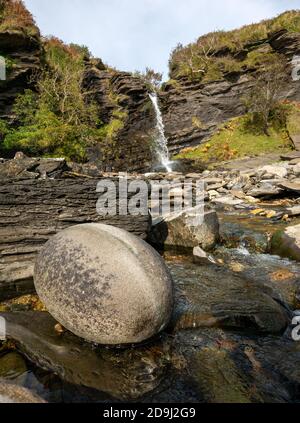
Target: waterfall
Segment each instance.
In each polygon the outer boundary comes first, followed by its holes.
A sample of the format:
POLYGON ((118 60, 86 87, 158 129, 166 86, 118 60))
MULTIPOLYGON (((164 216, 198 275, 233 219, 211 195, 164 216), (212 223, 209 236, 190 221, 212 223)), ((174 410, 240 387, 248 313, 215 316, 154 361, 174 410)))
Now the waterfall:
POLYGON ((149 96, 153 104, 155 110, 156 116, 156 123, 157 121, 156 127, 157 131, 156 146, 156 153, 159 159, 161 164, 166 168, 167 172, 171 172, 172 171, 168 148, 168 141, 165 135, 165 129, 164 125, 161 111, 159 107, 158 98, 155 92, 149 95, 149 96))

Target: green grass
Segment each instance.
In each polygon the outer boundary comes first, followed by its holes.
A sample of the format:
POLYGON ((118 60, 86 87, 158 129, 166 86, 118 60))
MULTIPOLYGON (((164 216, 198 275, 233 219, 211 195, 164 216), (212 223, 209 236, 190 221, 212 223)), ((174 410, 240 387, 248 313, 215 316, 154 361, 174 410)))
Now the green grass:
POLYGON ((272 48, 266 43, 271 33, 284 29, 290 32, 300 32, 300 10, 296 10, 286 12, 272 19, 263 21, 259 23, 248 25, 232 31, 218 31, 202 36, 195 42, 184 47, 180 45, 173 51, 169 62, 170 70, 170 77, 175 80, 182 77, 186 77, 192 80, 199 80, 203 82, 207 82, 216 81, 222 79, 226 73, 240 71, 244 68, 247 69, 264 63, 265 55, 272 54, 272 48), (243 59, 234 57, 236 52, 244 51, 249 54, 243 59), (208 58, 203 56, 203 51, 209 51, 208 58), (217 56, 213 56, 215 51, 223 52, 217 56), (200 69, 205 69, 205 72, 196 72, 200 69), (261 46, 265 49, 270 51, 262 51, 261 46), (210 48, 213 44, 213 50, 210 48))
POLYGON ((300 107, 294 107, 293 111, 290 114, 287 123, 287 127, 290 134, 291 135, 300 135, 300 107))
POLYGON ((209 141, 195 148, 189 148, 182 151, 175 159, 188 159, 202 162, 207 164, 217 162, 235 159, 247 156, 252 156, 261 155, 267 153, 289 151, 292 147, 287 131, 283 129, 278 130, 273 127, 270 128, 270 136, 262 134, 255 134, 245 130, 245 125, 247 117, 243 116, 230 120, 221 128, 217 132, 209 141))

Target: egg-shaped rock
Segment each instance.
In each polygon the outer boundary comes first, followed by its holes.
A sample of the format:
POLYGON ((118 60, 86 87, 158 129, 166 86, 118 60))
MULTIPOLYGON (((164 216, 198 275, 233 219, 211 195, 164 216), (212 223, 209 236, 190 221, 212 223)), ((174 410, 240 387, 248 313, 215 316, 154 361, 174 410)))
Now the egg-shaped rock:
POLYGON ((53 317, 66 328, 78 336, 95 343, 111 345, 138 343, 150 338, 164 329, 170 320, 173 306, 173 285, 171 276, 164 262, 158 253, 144 241, 125 231, 114 227, 95 223, 75 226, 62 231, 49 240, 40 252, 36 261, 34 276, 35 286, 38 294, 53 317))

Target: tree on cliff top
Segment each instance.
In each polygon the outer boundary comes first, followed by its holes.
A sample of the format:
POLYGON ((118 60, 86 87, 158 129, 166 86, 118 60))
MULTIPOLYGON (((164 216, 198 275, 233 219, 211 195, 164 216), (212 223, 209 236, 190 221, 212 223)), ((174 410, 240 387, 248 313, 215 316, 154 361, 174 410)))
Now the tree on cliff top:
POLYGON ((292 33, 296 32, 300 32, 300 10, 290 10, 272 19, 266 20, 256 24, 247 25, 235 30, 226 32, 221 30, 202 36, 196 41, 186 46, 179 44, 173 51, 169 60, 170 78, 175 79, 183 77, 200 80, 205 79, 205 82, 220 80, 224 78, 224 72, 229 73, 242 70, 246 68, 253 69, 253 64, 251 60, 248 56, 255 52, 255 46, 260 46, 268 41, 270 34, 281 30, 285 30, 292 33), (240 55, 236 53, 243 53, 240 55))
POLYGON ((146 67, 145 72, 136 71, 133 76, 139 77, 148 87, 151 92, 151 90, 155 91, 155 90, 160 88, 163 78, 163 74, 155 71, 152 68, 146 67))

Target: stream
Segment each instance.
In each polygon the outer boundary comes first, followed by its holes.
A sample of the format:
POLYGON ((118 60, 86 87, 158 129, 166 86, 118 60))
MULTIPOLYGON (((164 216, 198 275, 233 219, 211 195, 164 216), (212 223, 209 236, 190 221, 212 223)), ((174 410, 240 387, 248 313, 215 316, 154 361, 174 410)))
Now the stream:
POLYGON ((164 257, 174 279, 176 295, 176 304, 171 324, 167 331, 143 345, 126 348, 107 348, 85 343, 68 332, 58 334, 54 330, 55 322, 48 314, 33 307, 34 302, 29 297, 23 302, 7 302, 1 309, 6 312, 14 341, 7 341, 0 350, 0 377, 21 386, 26 387, 49 402, 118 402, 122 401, 155 402, 243 402, 300 402, 300 342, 292 341, 290 324, 294 315, 300 307, 300 263, 270 255, 265 244, 266 226, 255 224, 255 230, 251 228, 254 221, 241 217, 240 213, 228 213, 220 216, 223 241, 212 253, 217 265, 200 265, 193 264, 191 255, 165 252, 164 257), (238 235, 242 224, 244 236, 238 235), (233 234, 231 239, 225 238, 228 233, 233 234))

